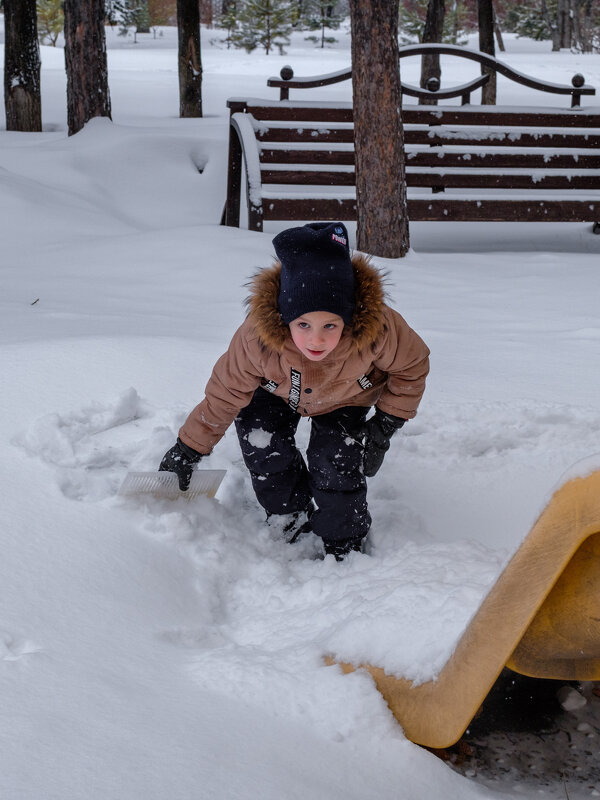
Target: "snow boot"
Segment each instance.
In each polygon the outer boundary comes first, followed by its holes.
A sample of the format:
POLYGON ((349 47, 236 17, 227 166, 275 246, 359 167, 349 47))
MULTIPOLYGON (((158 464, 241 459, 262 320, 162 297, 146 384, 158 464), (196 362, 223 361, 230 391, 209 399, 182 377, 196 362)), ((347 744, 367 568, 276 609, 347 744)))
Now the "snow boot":
POLYGON ((298 511, 284 515, 267 513, 267 524, 271 527, 281 532, 286 541, 291 544, 296 542, 301 535, 312 532, 312 525, 310 519, 314 510, 314 506, 312 505, 305 510, 298 511))
POLYGON ((358 539, 351 539, 339 540, 335 542, 323 542, 324 549, 326 555, 333 555, 338 562, 343 561, 345 557, 351 552, 365 553, 365 547, 366 537, 358 539))

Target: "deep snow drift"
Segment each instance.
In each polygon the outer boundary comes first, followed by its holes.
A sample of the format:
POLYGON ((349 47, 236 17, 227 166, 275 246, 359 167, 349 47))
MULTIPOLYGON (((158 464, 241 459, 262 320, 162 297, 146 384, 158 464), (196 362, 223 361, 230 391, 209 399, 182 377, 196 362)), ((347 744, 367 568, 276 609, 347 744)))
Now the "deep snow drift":
MULTIPOLYGON (((325 654, 357 662, 364 658, 417 681, 435 677, 485 593, 570 465, 600 452, 598 276, 600 241, 585 225, 413 225, 413 251, 402 261, 377 260, 389 272, 391 301, 432 348, 432 372, 420 413, 396 438, 381 473, 370 483, 373 555, 313 560, 319 544, 309 538, 293 547, 272 538, 256 505, 232 430, 203 465, 228 470, 217 499, 187 503, 126 503, 114 495, 127 469, 153 470, 201 393, 212 366, 243 317, 244 284, 256 267, 271 263, 274 225, 263 235, 218 226, 224 198, 228 95, 266 95, 265 79, 289 61, 299 76, 336 70, 349 64, 347 32, 333 50, 315 51, 298 36, 285 57, 249 56, 210 45, 217 32, 204 31, 205 119, 178 120, 174 31, 133 44, 108 33, 113 122, 95 119, 77 137, 66 138, 62 50, 43 47, 44 134, 0 133, 2 257, 0 307, 2 550, 0 562, 0 677, 3 701, 0 768, 1 797, 35 800, 174 798, 484 798, 495 794, 478 780, 467 780, 406 739, 367 676, 323 666, 325 654)), ((504 59, 525 72, 564 83, 578 70, 600 88, 598 56, 550 55, 549 45, 512 40, 504 59)), ((500 787, 509 796, 563 796, 565 787, 524 782, 500 787)), ((593 790, 566 776, 570 798, 589 796, 593 790)), ((511 89, 510 103, 528 102, 525 89, 511 89)), ((332 97, 348 98, 349 86, 325 90, 332 97)))

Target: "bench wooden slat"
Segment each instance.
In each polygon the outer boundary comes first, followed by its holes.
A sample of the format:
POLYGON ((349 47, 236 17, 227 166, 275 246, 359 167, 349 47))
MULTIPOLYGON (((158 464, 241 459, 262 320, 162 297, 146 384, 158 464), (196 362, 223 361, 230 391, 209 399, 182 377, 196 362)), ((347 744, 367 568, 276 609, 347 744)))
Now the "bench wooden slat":
POLYGON ((430 167, 434 168, 447 167, 495 168, 552 169, 591 169, 600 170, 600 152, 596 155, 590 155, 586 153, 536 153, 531 151, 527 152, 458 152, 433 150, 429 151, 411 151, 406 152, 406 167, 430 167))
MULTIPOLYGON (((447 167, 506 168, 517 167, 527 169, 591 169, 600 170, 600 153, 592 155, 585 152, 569 153, 501 152, 450 151, 437 149, 413 151, 408 148, 406 154, 406 167, 447 167)), ((355 164, 355 155, 353 150, 328 150, 319 148, 307 149, 283 149, 261 147, 260 158, 262 164, 313 164, 344 165, 351 166, 355 164)))
MULTIPOLYGON (((589 221, 595 207, 586 200, 539 201, 510 199, 478 200, 424 198, 408 198, 408 217, 414 221, 514 221, 579 222, 589 221)), ((352 221, 356 220, 356 202, 355 198, 341 199, 279 198, 265 198, 263 209, 264 218, 271 220, 331 220, 342 219, 352 221)))
POLYGON ((577 200, 541 201, 508 199, 480 200, 440 199, 438 195, 435 199, 415 198, 408 200, 409 218, 420 221, 508 221, 519 222, 525 220, 535 222, 587 222, 600 212, 600 206, 592 204, 587 200, 577 200))
POLYGON ((496 173, 484 172, 480 173, 473 170, 469 172, 451 172, 437 173, 433 171, 413 172, 407 167, 406 174, 407 186, 413 186, 439 188, 500 189, 549 190, 591 190, 599 188, 600 177, 596 175, 535 174, 531 175, 524 172, 496 173))
MULTIPOLYGON (((438 172, 431 169, 415 170, 407 166, 406 179, 408 186, 435 188, 439 191, 444 188, 472 188, 546 190, 555 190, 596 189, 600 183, 600 174, 577 174, 535 173, 531 175, 528 170, 520 172, 513 170, 496 173, 477 170, 438 172)), ((261 169, 261 180, 263 184, 307 186, 355 186, 355 170, 283 169, 261 169)))
POLYGON ((324 128, 321 129, 308 127, 288 128, 271 128, 259 129, 256 134, 257 140, 261 142, 304 143, 310 142, 319 143, 354 143, 354 132, 353 128, 346 128, 339 129, 332 126, 330 129, 324 128))
POLYGON ((498 127, 490 129, 484 137, 482 131, 474 128, 454 129, 431 125, 431 127, 414 129, 404 128, 405 145, 420 144, 434 146, 445 146, 452 145, 468 147, 525 147, 553 149, 559 148, 584 149, 600 149, 600 132, 586 133, 551 131, 542 131, 538 133, 515 128, 507 131, 498 127))
POLYGON ((258 119, 268 121, 318 122, 330 123, 353 122, 353 111, 350 105, 345 107, 341 105, 330 107, 307 104, 306 106, 281 104, 281 107, 275 107, 271 105, 261 106, 248 105, 248 112, 258 119))
POLYGON ((440 107, 404 106, 402 112, 404 124, 451 125, 461 124, 466 125, 530 127, 573 128, 600 128, 600 112, 546 110, 529 111, 525 109, 515 109, 498 106, 476 107, 459 106, 455 107, 446 106, 440 111, 440 107))
POLYGON ((348 220, 356 220, 356 202, 355 198, 343 199, 337 199, 285 198, 267 198, 263 202, 263 215, 265 219, 276 220, 308 220, 312 221, 341 219, 348 220))
POLYGON ((311 185, 344 186, 355 186, 355 174, 354 170, 343 172, 320 170, 308 170, 304 171, 292 170, 274 170, 264 169, 260 171, 263 184, 311 185))
MULTIPOLYGON (((600 128, 600 111, 596 110, 589 112, 581 110, 547 108, 532 111, 525 107, 479 106, 426 106, 404 105, 402 111, 404 125, 416 124, 425 125, 471 125, 528 127, 535 128, 543 127, 566 128, 600 128)), ((257 119, 268 121, 319 122, 353 122, 353 110, 351 103, 323 104, 306 102, 302 103, 290 103, 286 102, 261 104, 250 101, 246 104, 246 110, 257 119)))
POLYGON ((321 164, 325 161, 330 165, 354 165, 355 161, 355 155, 353 150, 326 150, 320 149, 302 150, 296 149, 292 150, 272 149, 261 147, 261 163, 268 164, 321 164))
MULTIPOLYGON (((584 149, 600 149, 600 132, 586 134, 573 132, 542 132, 538 133, 516 129, 508 132, 495 128, 482 135, 482 131, 474 128, 467 128, 454 130, 437 126, 416 129, 404 128, 405 145, 417 145, 443 146, 454 145, 468 147, 527 147, 553 149, 559 148, 584 149)), ((302 143, 354 143, 354 133, 352 128, 302 127, 284 128, 272 126, 256 131, 256 139, 261 142, 302 143)))

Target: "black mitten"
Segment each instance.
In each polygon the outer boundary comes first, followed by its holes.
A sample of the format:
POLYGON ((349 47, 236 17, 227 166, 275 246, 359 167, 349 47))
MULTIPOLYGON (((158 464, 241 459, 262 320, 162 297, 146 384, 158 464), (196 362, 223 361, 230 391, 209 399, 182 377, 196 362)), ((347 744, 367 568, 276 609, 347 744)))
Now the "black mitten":
POLYGON ((385 454, 389 448, 391 438, 395 432, 403 426, 406 420, 386 413, 376 408, 375 414, 366 421, 363 431, 364 435, 364 446, 363 469, 365 476, 372 477, 377 473, 383 462, 385 454))
POLYGON ((202 455, 185 444, 178 438, 176 443, 164 456, 159 467, 159 471, 167 471, 176 473, 179 481, 179 487, 181 491, 187 491, 195 465, 200 461, 202 455))

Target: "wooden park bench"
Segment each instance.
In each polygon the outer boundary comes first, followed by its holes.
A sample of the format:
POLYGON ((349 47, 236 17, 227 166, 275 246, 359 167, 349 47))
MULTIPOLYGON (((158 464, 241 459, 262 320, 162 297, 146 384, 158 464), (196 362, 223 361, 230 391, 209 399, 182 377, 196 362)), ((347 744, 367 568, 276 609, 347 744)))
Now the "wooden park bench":
MULTIPOLYGON (((594 233, 600 233, 600 107, 581 107, 581 97, 596 94, 581 75, 574 75, 570 86, 544 82, 519 73, 491 56, 450 45, 417 45, 400 48, 401 58, 431 53, 473 60, 518 83, 543 92, 571 96, 571 108, 473 105, 470 96, 490 79, 486 73, 463 85, 441 90, 437 79, 429 79, 426 90, 402 83, 403 95, 436 101, 454 99, 454 104, 403 104, 403 111, 409 219, 419 221, 501 221, 592 222, 594 233)), ((264 220, 356 220, 356 209, 352 103, 289 100, 290 89, 309 89, 351 79, 350 69, 320 77, 294 79, 292 69, 285 66, 279 78, 270 78, 267 85, 280 89, 280 100, 229 98, 230 126, 227 196, 222 223, 239 227, 241 187, 245 175, 249 230, 262 231, 264 220)))

